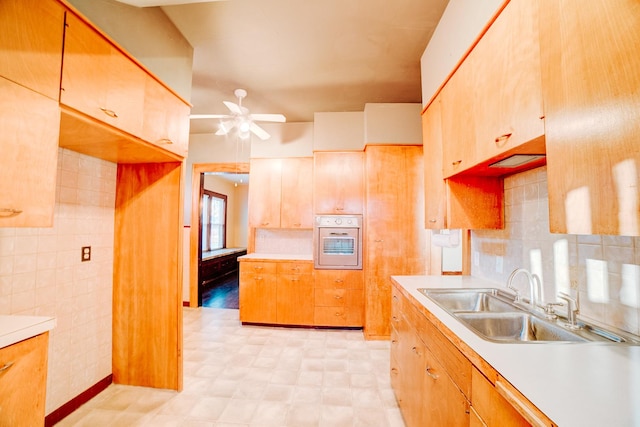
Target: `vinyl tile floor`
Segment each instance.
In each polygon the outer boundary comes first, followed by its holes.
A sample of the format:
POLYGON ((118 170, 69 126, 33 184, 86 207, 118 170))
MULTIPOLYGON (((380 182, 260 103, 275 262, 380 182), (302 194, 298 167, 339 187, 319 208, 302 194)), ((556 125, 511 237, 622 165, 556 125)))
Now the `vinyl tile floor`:
POLYGON ((182 392, 112 384, 108 388, 60 422, 57 426, 171 426, 260 427, 277 426, 300 427, 310 426, 333 427, 400 427, 404 426, 390 383, 389 374, 389 341, 365 341, 361 330, 343 330, 283 328, 241 325, 237 310, 209 308, 184 308, 184 388, 182 392))

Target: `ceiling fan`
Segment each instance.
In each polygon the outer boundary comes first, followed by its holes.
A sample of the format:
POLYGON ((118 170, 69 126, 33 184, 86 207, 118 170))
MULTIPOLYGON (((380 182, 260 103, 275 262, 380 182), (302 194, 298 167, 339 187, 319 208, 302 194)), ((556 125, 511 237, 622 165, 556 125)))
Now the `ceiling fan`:
POLYGON ((229 101, 222 101, 231 112, 228 114, 197 114, 189 116, 192 119, 220 119, 220 126, 215 135, 227 135, 232 129, 237 128, 240 137, 244 139, 248 138, 250 132, 254 134, 262 140, 270 139, 270 134, 254 122, 260 121, 285 123, 287 118, 281 114, 251 114, 247 108, 242 106, 242 99, 247 96, 247 91, 243 89, 237 89, 233 92, 238 99, 237 104, 229 101))

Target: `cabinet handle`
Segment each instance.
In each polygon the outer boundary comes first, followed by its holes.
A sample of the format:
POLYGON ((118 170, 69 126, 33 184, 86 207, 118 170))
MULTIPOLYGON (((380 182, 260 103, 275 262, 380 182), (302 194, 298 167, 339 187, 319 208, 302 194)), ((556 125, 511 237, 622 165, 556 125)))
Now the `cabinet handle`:
POLYGON ((255 280, 259 281, 263 280, 263 279, 260 275, 259 277, 255 277, 255 280))
POLYGON ((101 107, 100 106, 100 110, 110 117, 113 118, 118 118, 118 115, 112 110, 101 107))
POLYGON ((453 166, 457 166, 462 163, 462 160, 455 160, 457 161, 453 161, 452 164, 453 166))
POLYGON ((510 137, 512 136, 512 133, 507 133, 495 138, 495 143, 497 143, 497 144, 503 141, 505 141, 510 137))
POLYGON ((338 283, 343 283, 343 280, 341 279, 336 279, 335 282, 338 283))
POLYGON ((431 223, 435 223, 438 221, 435 219, 429 219, 429 222, 431 223))
POLYGON ((14 362, 7 362, 9 363, 5 363, 1 368, 0 366, 0 375, 1 375, 8 371, 14 364, 14 362))
POLYGON ((12 217, 18 215, 23 212, 22 210, 9 208, 1 208, 0 211, 0 216, 5 217, 12 217))
POLYGON ((266 226, 269 225, 269 222, 265 222, 261 223, 262 226, 266 226))
POLYGON ((336 312, 335 315, 337 317, 341 316, 341 313, 340 312, 336 312))
POLYGON ((336 207, 335 210, 338 211, 342 211, 345 209, 342 207, 336 207))
POLYGON ((432 372, 433 370, 433 368, 429 367, 428 366, 425 370, 426 374, 428 375, 435 380, 437 380, 439 376, 432 372))
POLYGON ((158 141, 158 143, 163 144, 173 144, 173 142, 172 140, 167 138, 163 138, 158 141))
POLYGON ((294 223, 293 226, 298 227, 302 226, 301 225, 301 223, 294 223))
POLYGON ((338 295, 335 295, 334 298, 338 300, 343 298, 341 297, 343 296, 338 295))
POLYGON ((382 239, 376 239, 378 240, 374 240, 374 242, 379 243, 384 242, 384 240, 382 239))
POLYGON ((261 266, 254 266, 254 269, 257 270, 261 270, 264 268, 261 266))

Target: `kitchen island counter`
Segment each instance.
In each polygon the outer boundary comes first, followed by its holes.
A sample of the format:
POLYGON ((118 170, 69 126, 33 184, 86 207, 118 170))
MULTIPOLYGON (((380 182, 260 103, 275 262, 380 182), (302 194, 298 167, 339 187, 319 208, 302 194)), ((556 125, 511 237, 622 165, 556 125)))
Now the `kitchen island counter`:
POLYGON ((495 369, 533 404, 559 426, 595 426, 610 425, 619 427, 640 425, 640 346, 599 342, 577 343, 545 343, 515 344, 497 343, 483 340, 455 318, 417 290, 421 288, 505 288, 502 284, 468 276, 392 276, 393 280, 409 295, 430 312, 447 328, 495 369))

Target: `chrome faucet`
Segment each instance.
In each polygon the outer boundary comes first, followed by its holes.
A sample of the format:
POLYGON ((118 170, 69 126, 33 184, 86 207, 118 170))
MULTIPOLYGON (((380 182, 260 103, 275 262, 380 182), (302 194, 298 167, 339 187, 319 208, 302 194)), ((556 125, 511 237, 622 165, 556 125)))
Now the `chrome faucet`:
POLYGON ((579 297, 575 298, 572 297, 566 293, 562 292, 558 292, 557 297, 566 301, 567 303, 567 314, 568 326, 575 329, 579 327, 577 323, 577 314, 579 314, 579 297))
POLYGON ((539 295, 541 291, 541 283, 539 277, 535 274, 530 273, 527 269, 522 268, 518 268, 511 273, 508 279, 507 284, 507 288, 513 290, 516 294, 515 298, 515 302, 521 302, 522 299, 519 291, 513 287, 513 281, 517 275, 522 274, 526 275, 529 283, 530 297, 529 303, 531 307, 535 310, 539 299, 539 295))

